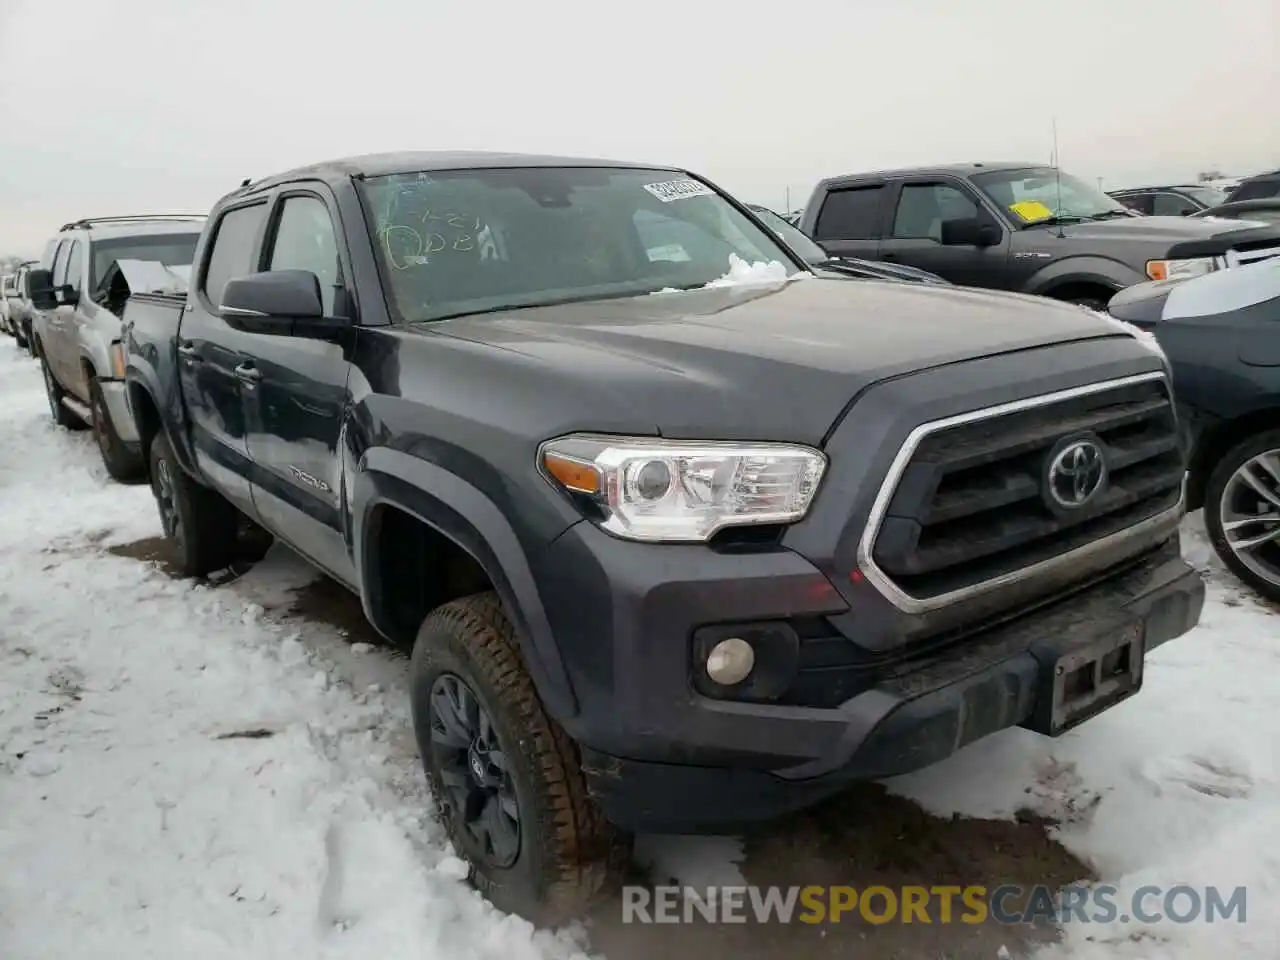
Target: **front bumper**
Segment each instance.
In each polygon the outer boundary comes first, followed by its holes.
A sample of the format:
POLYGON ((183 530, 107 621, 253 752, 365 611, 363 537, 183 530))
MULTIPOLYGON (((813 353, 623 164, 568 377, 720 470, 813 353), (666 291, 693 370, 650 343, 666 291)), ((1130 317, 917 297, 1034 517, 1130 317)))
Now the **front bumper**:
POLYGON ((98 382, 107 414, 118 437, 125 445, 134 446, 140 443, 140 438, 127 400, 127 384, 121 380, 109 380, 99 378, 98 382))
POLYGON ((586 571, 594 561, 615 572, 603 596, 583 588, 583 579, 556 577, 561 584, 577 580, 576 604, 548 603, 561 619, 555 626, 582 710, 565 725, 581 745, 590 790, 614 824, 639 832, 716 832, 798 810, 837 792, 851 782, 900 774, 935 763, 981 737, 1019 724, 1049 734, 1054 666, 1063 656, 1136 626, 1147 652, 1195 626, 1205 598, 1203 580, 1180 557, 1177 536, 1084 589, 936 649, 879 661, 861 669, 862 687, 831 709, 706 698, 691 689, 691 633, 702 624, 838 613, 843 607, 826 577, 793 552, 785 551, 721 555, 704 548, 654 548, 619 542, 582 523, 560 538, 543 558, 559 570, 586 571))

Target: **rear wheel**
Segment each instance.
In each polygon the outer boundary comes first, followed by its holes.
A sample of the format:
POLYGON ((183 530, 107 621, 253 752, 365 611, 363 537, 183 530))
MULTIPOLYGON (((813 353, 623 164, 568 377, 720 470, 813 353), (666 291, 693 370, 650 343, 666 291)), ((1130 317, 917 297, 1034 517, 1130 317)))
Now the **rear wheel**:
POLYGON ((53 419, 57 425, 70 430, 84 430, 87 425, 75 414, 66 407, 62 401, 66 394, 53 375, 47 359, 42 349, 40 359, 47 397, 53 419))
POLYGON ((1204 511, 1206 527, 1218 555, 1232 572, 1262 596, 1274 602, 1280 602, 1280 430, 1271 430, 1247 439, 1230 450, 1214 468, 1206 486, 1204 511))
POLYGON ((239 517, 237 511, 217 493, 197 483, 176 462, 166 435, 162 431, 152 442, 150 452, 150 470, 151 484, 165 535, 173 543, 177 568, 184 576, 199 577, 230 566, 236 558, 239 517))
POLYGON ((147 476, 147 466, 139 450, 132 449, 119 438, 104 401, 100 384, 96 378, 90 381, 92 424, 95 440, 109 475, 117 481, 128 483, 140 481, 147 476))
POLYGON ((411 671, 411 701, 415 734, 437 807, 455 849, 470 862, 470 880, 495 905, 540 925, 556 925, 584 913, 620 874, 629 850, 627 840, 609 825, 588 795, 575 745, 545 712, 519 655, 514 633, 496 595, 489 592, 445 604, 426 617, 414 646, 411 671))

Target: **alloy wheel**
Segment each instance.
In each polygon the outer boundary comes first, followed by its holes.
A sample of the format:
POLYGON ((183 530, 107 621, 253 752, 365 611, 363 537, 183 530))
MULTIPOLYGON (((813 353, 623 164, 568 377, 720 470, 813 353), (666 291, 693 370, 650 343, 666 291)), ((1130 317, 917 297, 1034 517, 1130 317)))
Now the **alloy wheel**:
POLYGON ((57 388, 47 362, 42 363, 42 371, 46 389, 46 393, 52 415, 57 419, 59 415, 59 410, 60 402, 57 396, 57 388))
POLYGON ((474 692, 459 676, 445 673, 439 676, 432 686, 429 709, 433 757, 448 796, 444 798, 489 865, 500 868, 510 867, 519 856, 521 837, 520 812, 507 755, 499 741, 491 719, 474 692))
POLYGON ((167 461, 160 458, 156 465, 154 491, 165 535, 180 543, 182 535, 181 517, 176 507, 174 483, 167 461))
POLYGON ((1280 448, 1254 455, 1235 471, 1224 487, 1219 509, 1223 536, 1236 558, 1247 568, 1268 582, 1280 586, 1280 448))
POLYGON ((92 424, 96 440, 101 452, 106 456, 110 454, 110 442, 108 437, 105 411, 97 391, 93 390, 91 394, 91 406, 92 424))

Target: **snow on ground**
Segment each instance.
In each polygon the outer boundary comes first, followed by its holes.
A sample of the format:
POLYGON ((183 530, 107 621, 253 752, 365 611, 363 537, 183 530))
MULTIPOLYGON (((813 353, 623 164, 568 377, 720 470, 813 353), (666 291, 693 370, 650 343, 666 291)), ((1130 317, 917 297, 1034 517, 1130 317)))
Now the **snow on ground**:
MULTIPOLYGON (((273 960, 280 958, 584 958, 582 929, 551 934, 494 911, 459 879, 461 868, 432 820, 408 728, 401 661, 351 645, 334 630, 265 616, 311 576, 294 558, 277 549, 237 584, 217 588, 174 581, 149 566, 100 549, 159 534, 149 490, 110 482, 88 437, 53 428, 36 365, 0 342, 0 864, 0 955, 7 960, 101 957, 273 960)), ((938 814, 1007 819, 1023 807, 1056 821, 1059 841, 1123 891, 1145 884, 1249 886, 1249 923, 1162 925, 1068 926, 1064 940, 1039 959, 1276 957, 1280 924, 1267 899, 1280 883, 1280 710, 1280 618, 1250 598, 1217 564, 1195 522, 1187 522, 1186 553, 1211 579, 1202 627, 1152 654, 1142 694, 1056 741, 1013 730, 977 743, 946 763, 891 782, 890 788, 938 814)), ((742 846, 736 840, 649 837, 638 840, 637 857, 661 877, 696 885, 741 883, 742 846)))
POLYGON ((157 535, 160 529, 147 487, 123 487, 108 480, 89 438, 53 428, 35 364, 19 358, 7 340, 0 344, 0 865, 0 955, 6 960, 93 957, 277 960, 281 958, 482 958, 567 960, 585 955, 571 936, 536 932, 522 920, 499 914, 465 885, 438 826, 423 815, 428 802, 415 758, 383 735, 408 724, 402 698, 331 682, 323 643, 301 642, 297 630, 262 619, 262 608, 230 592, 171 580, 148 565, 100 552, 98 544, 157 535))

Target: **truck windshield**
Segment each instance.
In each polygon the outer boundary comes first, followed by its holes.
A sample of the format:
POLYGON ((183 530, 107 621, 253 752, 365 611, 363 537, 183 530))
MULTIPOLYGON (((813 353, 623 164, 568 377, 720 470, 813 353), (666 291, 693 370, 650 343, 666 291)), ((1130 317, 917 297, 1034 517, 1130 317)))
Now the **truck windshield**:
POLYGON ((162 234, 98 240, 93 243, 90 283, 93 288, 100 282, 113 262, 122 259, 133 259, 149 261, 158 261, 167 267, 192 265, 199 233, 185 234, 162 234))
POLYGON ((1020 222, 1028 226, 1057 219, 1091 220, 1130 215, 1126 207, 1100 189, 1075 176, 1047 167, 1036 167, 976 174, 971 179, 990 199, 1020 222))
POLYGON ((767 275, 787 278, 801 271, 775 238, 739 212, 730 202, 700 181, 669 170, 585 167, 541 167, 446 171, 378 176, 358 181, 392 305, 403 322, 422 322, 466 314, 585 300, 637 296, 668 289, 693 289, 723 278, 740 263, 773 265, 767 275))

